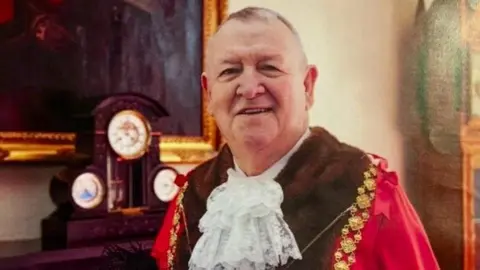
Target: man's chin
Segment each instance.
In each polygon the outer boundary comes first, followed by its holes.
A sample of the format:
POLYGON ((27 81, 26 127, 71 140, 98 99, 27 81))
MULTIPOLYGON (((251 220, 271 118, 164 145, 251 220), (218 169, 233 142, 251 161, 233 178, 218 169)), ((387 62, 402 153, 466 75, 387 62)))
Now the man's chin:
POLYGON ((255 132, 254 130, 250 130, 241 135, 241 140, 243 143, 245 147, 254 151, 256 150, 260 150, 270 145, 276 137, 271 130, 266 132, 260 132, 262 131, 255 132))

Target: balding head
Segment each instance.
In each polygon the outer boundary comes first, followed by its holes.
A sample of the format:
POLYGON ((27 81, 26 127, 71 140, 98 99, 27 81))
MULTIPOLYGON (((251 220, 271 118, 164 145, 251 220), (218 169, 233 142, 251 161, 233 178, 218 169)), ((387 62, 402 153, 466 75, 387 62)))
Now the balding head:
POLYGON ((225 24, 232 20, 236 20, 244 22, 248 22, 256 20, 267 22, 273 20, 277 20, 284 24, 295 36, 301 44, 298 33, 293 25, 283 16, 277 12, 270 9, 259 7, 248 7, 243 9, 242 9, 231 14, 225 20, 220 27, 225 24))
POLYGON ((246 7, 229 15, 218 28, 214 35, 210 39, 208 42, 206 51, 207 55, 207 68, 208 66, 208 56, 209 56, 214 42, 216 37, 221 31, 225 26, 232 22, 252 23, 253 22, 262 22, 266 23, 279 22, 289 30, 298 46, 300 60, 302 61, 303 65, 307 65, 307 60, 300 37, 297 31, 293 25, 283 16, 277 12, 273 10, 267 8, 259 7, 246 7))

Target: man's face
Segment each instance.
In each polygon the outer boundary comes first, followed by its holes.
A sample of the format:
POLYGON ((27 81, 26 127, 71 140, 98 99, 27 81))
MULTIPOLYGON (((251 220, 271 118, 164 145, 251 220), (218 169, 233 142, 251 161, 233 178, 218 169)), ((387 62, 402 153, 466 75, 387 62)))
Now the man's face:
POLYGON ((306 65, 299 43, 290 30, 278 20, 244 22, 232 20, 225 24, 216 35, 209 49, 206 73, 202 75, 202 85, 207 90, 209 99, 208 110, 214 117, 221 132, 229 143, 239 142, 261 147, 266 146, 277 139, 287 136, 294 136, 306 128, 308 116, 308 110, 313 102, 313 88, 317 73, 315 67, 310 67, 306 65))

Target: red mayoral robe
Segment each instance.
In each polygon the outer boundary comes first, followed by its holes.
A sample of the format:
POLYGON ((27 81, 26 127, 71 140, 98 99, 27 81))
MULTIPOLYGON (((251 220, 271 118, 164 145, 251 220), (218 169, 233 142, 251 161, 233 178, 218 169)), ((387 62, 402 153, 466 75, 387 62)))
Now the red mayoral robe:
MULTIPOLYGON (((398 181, 396 173, 389 171, 385 160, 377 156, 368 155, 356 148, 340 142, 323 128, 312 128, 310 135, 288 161, 284 168, 275 179, 282 187, 284 194, 284 199, 281 207, 286 221, 294 235, 302 254, 302 260, 294 260, 276 269, 299 269, 304 270, 317 269, 354 270, 437 270, 439 267, 422 224, 398 181)), ((177 177, 176 183, 181 189, 170 203, 168 210, 152 250, 152 255, 157 261, 158 269, 187 270, 191 252, 201 234, 198 228, 199 220, 206 211, 206 200, 213 189, 227 180, 227 170, 233 167, 232 155, 228 146, 224 146, 216 157, 195 168, 188 175, 177 177)))

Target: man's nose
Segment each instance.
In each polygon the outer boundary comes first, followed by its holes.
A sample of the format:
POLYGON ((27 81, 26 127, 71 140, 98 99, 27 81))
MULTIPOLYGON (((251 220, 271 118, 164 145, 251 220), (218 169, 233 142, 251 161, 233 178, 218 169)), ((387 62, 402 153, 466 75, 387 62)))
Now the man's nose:
POLYGON ((253 72, 246 71, 242 76, 240 83, 237 89, 237 94, 242 96, 247 99, 252 99, 264 93, 265 93, 265 88, 259 79, 257 75, 253 72))

